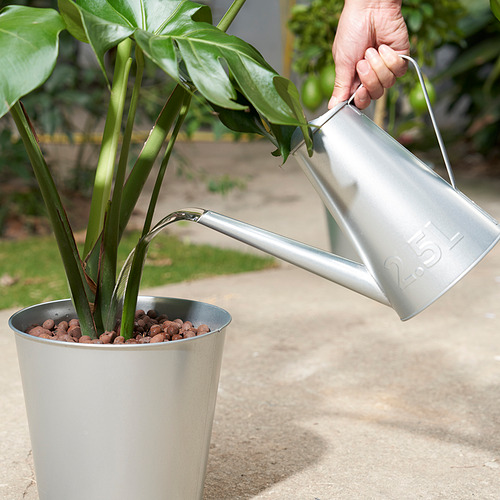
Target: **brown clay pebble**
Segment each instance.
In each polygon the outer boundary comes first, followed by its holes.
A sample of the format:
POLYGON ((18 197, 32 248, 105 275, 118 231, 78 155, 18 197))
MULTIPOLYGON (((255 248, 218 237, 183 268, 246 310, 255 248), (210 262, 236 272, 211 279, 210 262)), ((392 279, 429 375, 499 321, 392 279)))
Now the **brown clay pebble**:
POLYGON ((57 329, 58 329, 62 330, 67 331, 69 325, 67 321, 61 321, 61 322, 57 324, 57 329))
POLYGON ((44 321, 42 325, 42 327, 48 330, 52 330, 53 329, 55 325, 55 321, 53 319, 49 319, 45 321, 44 321))
POLYGON ((107 344, 111 343, 112 335, 108 332, 105 333, 100 335, 99 339, 101 340, 103 344, 107 344))
POLYGON ((168 327, 166 333, 171 336, 176 335, 179 333, 180 329, 179 325, 180 324, 172 322, 168 327))
POLYGON ((203 334, 201 333, 206 333, 210 332, 210 328, 205 324, 202 324, 198 326, 197 331, 198 335, 203 334))
POLYGON ((176 335, 172 335, 171 340, 173 341, 177 340, 181 340, 183 337, 179 334, 174 334, 176 335))
POLYGON ((78 339, 82 336, 81 330, 79 326, 73 325, 68 328, 68 334, 72 336, 73 338, 78 339))
POLYGON ((92 340, 90 336, 86 335, 82 336, 81 336, 79 340, 79 343, 91 343, 92 340))
POLYGON ((125 341, 124 337, 120 336, 116 337, 113 343, 116 344, 123 344, 125 341))
POLYGON ((182 329, 183 331, 191 329, 193 326, 191 322, 189 321, 187 321, 183 323, 181 327, 181 331, 182 329))
POLYGON ((160 325, 156 324, 155 324, 151 326, 149 333, 151 337, 153 337, 161 332, 162 332, 162 328, 160 325))
POLYGON ((186 330, 184 334, 184 338, 191 338, 196 336, 196 333, 192 330, 186 330))
POLYGON ((158 334, 152 337, 150 341, 150 343, 156 343, 163 342, 165 339, 165 334, 161 333, 158 333, 158 334))
POLYGON ((39 337, 42 334, 49 335, 50 337, 51 333, 50 330, 47 329, 42 327, 43 326, 37 326, 35 327, 30 329, 28 332, 30 335, 39 337))
POLYGON ((67 342, 73 342, 75 341, 71 336, 66 333, 65 333, 57 336, 57 340, 67 342))

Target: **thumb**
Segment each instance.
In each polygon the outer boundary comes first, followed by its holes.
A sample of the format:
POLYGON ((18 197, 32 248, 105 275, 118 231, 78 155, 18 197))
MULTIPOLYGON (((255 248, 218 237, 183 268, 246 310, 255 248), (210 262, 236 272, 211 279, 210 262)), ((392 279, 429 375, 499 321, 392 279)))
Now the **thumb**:
POLYGON ((355 74, 348 68, 345 65, 337 63, 336 66, 336 74, 332 96, 328 103, 328 108, 331 109, 337 105, 340 102, 347 100, 351 95, 351 90, 353 86, 355 74))

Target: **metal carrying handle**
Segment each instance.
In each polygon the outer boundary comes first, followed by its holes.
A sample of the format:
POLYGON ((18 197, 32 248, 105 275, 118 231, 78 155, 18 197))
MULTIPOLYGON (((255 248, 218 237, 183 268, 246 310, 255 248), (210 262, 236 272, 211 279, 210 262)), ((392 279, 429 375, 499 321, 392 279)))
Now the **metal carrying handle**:
MULTIPOLYGON (((453 173, 446 149, 439 130, 437 124, 427 91, 423 75, 417 62, 409 56, 400 54, 399 57, 412 63, 417 73, 423 92, 424 96, 431 120, 438 142, 440 149, 446 168, 451 186, 456 189, 454 174, 453 173)), ((347 101, 347 104, 351 104, 356 94, 363 85, 362 83, 347 101)))

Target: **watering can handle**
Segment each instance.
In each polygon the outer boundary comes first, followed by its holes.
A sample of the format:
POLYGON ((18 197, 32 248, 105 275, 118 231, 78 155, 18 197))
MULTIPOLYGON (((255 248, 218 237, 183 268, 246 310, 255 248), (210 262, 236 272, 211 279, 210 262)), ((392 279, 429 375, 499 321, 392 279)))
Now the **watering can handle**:
MULTIPOLYGON (((438 142, 441 152, 452 187, 456 189, 455 180, 454 176, 444 143, 437 125, 430 101, 425 84, 423 75, 417 62, 409 56, 405 55, 398 55, 402 58, 412 63, 417 73, 423 92, 424 96, 431 120, 438 142)), ((363 85, 362 83, 349 99, 346 103, 351 104, 357 92, 363 85)))

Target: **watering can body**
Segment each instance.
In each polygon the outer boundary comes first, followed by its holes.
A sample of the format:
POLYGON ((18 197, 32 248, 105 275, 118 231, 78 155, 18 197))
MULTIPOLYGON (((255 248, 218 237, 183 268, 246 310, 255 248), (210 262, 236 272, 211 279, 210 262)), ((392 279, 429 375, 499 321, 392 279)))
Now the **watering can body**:
POLYGON ((363 263, 401 319, 409 319, 432 303, 450 288, 481 260, 500 239, 500 229, 498 223, 463 194, 451 185, 353 106, 344 102, 317 120, 322 124, 313 134, 314 154, 310 158, 304 144, 299 144, 294 153, 302 169, 315 188, 325 205, 361 258, 363 263))
POLYGON ((500 227, 495 220, 455 188, 453 176, 425 89, 420 71, 414 60, 451 182, 446 181, 347 101, 340 104, 312 122, 313 154, 309 156, 301 131, 297 129, 292 144, 293 154, 325 205, 363 262, 354 262, 212 211, 200 209, 186 209, 170 215, 166 223, 178 220, 190 220, 206 226, 392 307, 403 321, 413 317, 439 298, 479 262, 500 240, 500 227))

